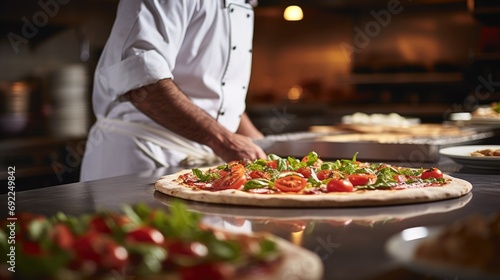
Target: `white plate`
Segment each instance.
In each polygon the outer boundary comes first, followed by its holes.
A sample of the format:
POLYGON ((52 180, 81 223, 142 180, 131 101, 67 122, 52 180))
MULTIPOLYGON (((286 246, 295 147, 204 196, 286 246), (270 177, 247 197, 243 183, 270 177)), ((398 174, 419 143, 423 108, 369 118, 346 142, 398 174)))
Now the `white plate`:
POLYGON ((400 262, 413 271, 427 275, 431 275, 444 278, 442 279, 499 279, 499 275, 491 275, 477 270, 456 266, 446 265, 418 260, 414 257, 416 248, 424 241, 437 237, 442 228, 436 227, 416 227, 412 228, 406 229, 388 239, 385 245, 385 250, 391 257, 400 262))
POLYGON ((478 150, 489 149, 500 149, 500 145, 471 145, 467 146, 459 146, 444 148, 439 151, 440 155, 449 157, 456 162, 466 167, 484 169, 500 169, 500 157, 496 157, 488 156, 482 157, 470 156, 470 153, 478 150))

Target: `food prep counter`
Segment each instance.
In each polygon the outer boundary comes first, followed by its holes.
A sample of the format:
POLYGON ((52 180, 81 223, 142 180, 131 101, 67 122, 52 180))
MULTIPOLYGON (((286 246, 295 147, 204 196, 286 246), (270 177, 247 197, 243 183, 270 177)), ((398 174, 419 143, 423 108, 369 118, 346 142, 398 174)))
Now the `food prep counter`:
MULTIPOLYGON (((423 274, 393 258, 386 251, 385 245, 389 238, 407 228, 426 226, 445 226, 471 215, 487 216, 500 212, 500 171, 494 170, 468 169, 444 157, 434 164, 422 163, 423 167, 437 166, 447 174, 469 181, 473 186, 472 193, 459 198, 435 202, 383 207, 373 207, 305 209, 238 207, 184 201, 189 209, 204 214, 205 222, 231 230, 246 231, 264 231, 273 233, 314 252, 320 257, 324 265, 324 279, 444 279, 444 276, 434 277, 431 270, 423 274)), ((120 210, 122 205, 143 202, 155 208, 167 209, 173 198, 155 191, 153 184, 160 176, 178 171, 174 168, 166 168, 143 173, 93 181, 62 185, 40 189, 17 192, 15 198, 17 212, 28 211, 48 215, 52 215, 60 211, 72 215, 95 212, 101 209, 120 210)), ((3 207, 2 220, 7 219, 7 195, 0 195, 3 207)), ((447 279, 462 279, 460 274, 450 270, 447 279)), ((401 250, 409 249, 403 246, 401 250)), ((300 269, 307 270, 306 266, 300 269)))

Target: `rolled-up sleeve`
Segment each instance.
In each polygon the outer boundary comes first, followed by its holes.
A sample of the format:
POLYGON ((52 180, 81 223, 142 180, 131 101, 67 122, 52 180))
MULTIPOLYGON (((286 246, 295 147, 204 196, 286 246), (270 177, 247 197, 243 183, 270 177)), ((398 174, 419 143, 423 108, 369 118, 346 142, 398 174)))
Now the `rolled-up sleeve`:
POLYGON ((113 65, 102 72, 102 78, 107 81, 108 92, 116 96, 123 94, 131 90, 139 87, 157 82, 159 80, 167 78, 173 78, 171 68, 161 54, 154 50, 149 50, 138 54, 130 56, 118 63, 113 65))
POLYGON ((174 78, 172 73, 174 69, 177 56, 181 47, 190 16, 189 0, 184 1, 174 0, 159 1, 149 0, 140 1, 134 0, 124 0, 120 4, 113 30, 105 50, 103 64, 96 72, 98 74, 99 84, 104 87, 103 92, 113 99, 129 91, 158 81, 167 78, 174 78))

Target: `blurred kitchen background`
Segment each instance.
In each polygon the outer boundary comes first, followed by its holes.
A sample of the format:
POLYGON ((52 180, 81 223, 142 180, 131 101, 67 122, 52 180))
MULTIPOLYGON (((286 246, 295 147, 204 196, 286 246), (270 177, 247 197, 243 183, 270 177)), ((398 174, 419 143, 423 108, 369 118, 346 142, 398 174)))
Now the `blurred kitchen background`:
MULTIPOLYGON (((359 112, 372 113, 398 113, 404 116, 417 117, 424 122, 439 123, 445 121, 451 112, 471 111, 480 105, 500 100, 500 1, 492 0, 350 0, 260 0, 255 12, 254 55, 252 76, 248 96, 248 113, 260 130, 266 134, 277 134, 307 130, 310 125, 329 125, 338 123, 343 115, 359 112), (302 8, 294 14, 299 20, 284 20, 284 10, 293 4, 302 8)), ((7 166, 16 166, 17 190, 47 186, 77 181, 87 132, 94 119, 90 105, 93 71, 113 23, 118 0, 41 0, 37 1, 3 1, 0 11, 0 167, 5 171, 0 173, 0 180, 7 180, 7 166)))

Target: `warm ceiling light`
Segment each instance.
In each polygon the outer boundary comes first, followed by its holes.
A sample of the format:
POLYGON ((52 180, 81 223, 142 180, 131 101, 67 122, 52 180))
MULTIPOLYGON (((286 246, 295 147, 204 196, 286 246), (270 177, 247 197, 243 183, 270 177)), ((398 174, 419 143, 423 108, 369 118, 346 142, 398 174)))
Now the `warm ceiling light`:
POLYGON ((300 99, 302 97, 303 91, 302 87, 298 86, 299 85, 294 85, 288 92, 288 99, 292 101, 296 101, 300 99))
POLYGON ((283 16, 285 20, 290 21, 298 21, 303 19, 303 13, 302 9, 299 6, 293 5, 292 6, 288 6, 285 10, 283 16))

